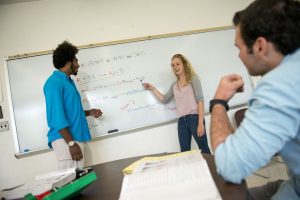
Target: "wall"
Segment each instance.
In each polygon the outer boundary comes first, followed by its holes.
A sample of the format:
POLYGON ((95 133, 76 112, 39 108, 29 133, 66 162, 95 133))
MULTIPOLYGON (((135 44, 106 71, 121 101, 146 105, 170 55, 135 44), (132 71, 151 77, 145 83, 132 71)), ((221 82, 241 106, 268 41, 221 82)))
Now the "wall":
MULTIPOLYGON (((0 5, 0 59, 13 55, 54 49, 61 42, 66 39, 76 45, 81 45, 153 35, 231 25, 232 15, 247 6, 253 0, 227 0, 220 5, 220 0, 166 0, 162 1, 128 0, 121 1, 110 0, 41 0, 32 2, 4 5, 0 5)), ((174 123, 119 136, 100 140, 89 143, 87 151, 87 165, 96 164, 129 157, 165 152, 174 152, 179 150, 176 125, 174 123)), ((20 184, 37 174, 50 171, 56 169, 55 154, 51 152, 41 154, 16 160, 12 134, 10 130, 6 132, 0 132, 0 189, 20 184)), ((3 72, 3 62, 0 62, 0 79, 2 86, 3 100, 0 104, 3 108, 4 119, 0 121, 9 121, 9 115, 6 88, 3 72)), ((209 117, 206 118, 209 127, 209 117)))

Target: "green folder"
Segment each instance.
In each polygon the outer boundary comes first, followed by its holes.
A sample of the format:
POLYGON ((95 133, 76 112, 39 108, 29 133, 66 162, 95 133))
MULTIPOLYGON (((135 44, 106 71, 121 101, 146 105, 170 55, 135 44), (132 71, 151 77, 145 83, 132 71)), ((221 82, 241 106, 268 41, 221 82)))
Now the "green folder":
MULTIPOLYGON (((42 199, 45 200, 62 200, 69 199, 76 196, 76 195, 80 194, 80 192, 97 179, 96 173, 94 172, 90 172, 82 177, 54 191, 50 194, 42 199)), ((26 200, 32 200, 37 199, 31 194, 27 195, 25 197, 26 200)))

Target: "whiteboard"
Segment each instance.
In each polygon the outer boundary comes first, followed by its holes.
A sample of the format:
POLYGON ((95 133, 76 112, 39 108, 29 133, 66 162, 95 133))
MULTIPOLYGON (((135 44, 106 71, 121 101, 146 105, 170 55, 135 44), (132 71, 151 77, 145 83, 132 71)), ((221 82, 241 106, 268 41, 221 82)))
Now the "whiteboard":
MULTIPOLYGON (((231 73, 237 73, 243 76, 244 84, 244 93, 237 94, 230 102, 230 107, 246 103, 252 92, 252 86, 249 75, 238 57, 238 51, 234 45, 235 29, 228 29, 182 35, 124 43, 80 49, 77 55, 80 66, 78 75, 72 77, 76 84, 81 96, 84 109, 99 108, 104 112, 103 117, 96 119, 87 117, 92 138, 108 135, 108 130, 118 129, 119 133, 112 133, 117 136, 121 132, 149 126, 175 120, 176 116, 174 100, 163 106, 149 91, 144 89, 141 82, 149 82, 153 84, 164 94, 175 80, 170 64, 172 55, 180 53, 186 56, 191 62, 201 81, 205 104, 205 112, 209 111, 209 100, 212 99, 220 79, 224 75, 231 73)), ((45 102, 43 92, 43 86, 46 80, 55 69, 52 65, 52 54, 48 54, 9 60, 6 61, 6 74, 11 101, 11 106, 12 125, 16 140, 16 149, 17 153, 47 148, 47 128, 45 102)))

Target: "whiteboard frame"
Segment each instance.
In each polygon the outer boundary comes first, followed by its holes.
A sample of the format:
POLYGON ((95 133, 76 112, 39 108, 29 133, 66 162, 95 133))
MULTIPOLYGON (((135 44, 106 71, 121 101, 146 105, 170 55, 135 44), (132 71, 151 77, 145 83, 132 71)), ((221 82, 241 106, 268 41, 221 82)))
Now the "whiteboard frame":
POLYGON ((5 60, 4 63, 4 71, 6 87, 8 103, 10 115, 10 124, 11 130, 13 134, 13 137, 15 149, 16 152, 20 152, 19 142, 18 140, 18 136, 16 131, 16 127, 14 114, 13 110, 12 97, 10 87, 9 87, 10 85, 8 73, 7 61, 9 60, 5 60))
MULTIPOLYGON (((16 158, 22 158, 52 151, 50 148, 44 148, 32 150, 28 152, 20 152, 18 137, 16 129, 15 118, 12 101, 9 79, 8 68, 7 63, 11 60, 21 59, 31 57, 52 54, 54 50, 43 51, 30 53, 21 54, 10 56, 5 60, 4 65, 4 72, 8 97, 8 102, 10 114, 11 122, 11 129, 13 133, 13 136, 16 154, 15 155, 16 158)), ((106 42, 77 46, 78 49, 86 49, 99 47, 104 46, 108 46, 121 44, 142 41, 157 39, 188 35, 202 33, 217 31, 225 30, 234 29, 234 26, 224 26, 222 27, 218 27, 205 29, 201 29, 189 31, 173 33, 157 35, 136 38, 106 42)), ((104 135, 93 138, 90 142, 94 142, 95 141, 109 138, 123 135, 135 132, 153 128, 177 122, 177 119, 170 120, 158 123, 146 125, 147 126, 138 127, 104 135)), ((230 106, 230 109, 240 108, 241 107, 246 107, 247 103, 235 105, 230 106)), ((253 82, 249 74, 248 76, 250 83, 252 91, 254 87, 253 82)), ((204 115, 206 116, 211 114, 207 111, 204 115)))
POLYGON ((2 83, 1 79, 2 79, 0 76, 0 102, 2 103, 3 102, 3 98, 2 87, 2 83))
MULTIPOLYGON (((130 39, 119 40, 107 42, 98 43, 76 46, 78 50, 83 49, 94 48, 98 47, 115 45, 119 44, 135 42, 156 39, 166 38, 193 34, 210 32, 217 31, 233 29, 236 27, 232 26, 223 26, 221 27, 210 28, 204 29, 200 29, 188 31, 172 33, 156 35, 151 36, 151 35, 143 37, 134 38, 130 39)), ((13 56, 9 56, 7 60, 6 61, 31 57, 44 55, 53 53, 54 49, 50 50, 42 51, 30 53, 18 54, 13 56)))

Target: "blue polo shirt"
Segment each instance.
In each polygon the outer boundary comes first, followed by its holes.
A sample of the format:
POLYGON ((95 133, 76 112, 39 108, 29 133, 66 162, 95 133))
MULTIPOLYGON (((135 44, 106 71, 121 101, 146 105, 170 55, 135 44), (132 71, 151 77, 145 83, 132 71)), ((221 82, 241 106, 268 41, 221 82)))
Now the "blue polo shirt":
POLYGON ((43 88, 46 104, 47 122, 50 129, 48 133, 48 146, 52 149, 51 142, 62 137, 59 131, 64 128, 68 128, 72 136, 75 141, 83 142, 91 140, 91 138, 86 118, 85 113, 82 106, 81 101, 80 95, 77 89, 73 80, 63 72, 56 70, 47 80, 43 88))

